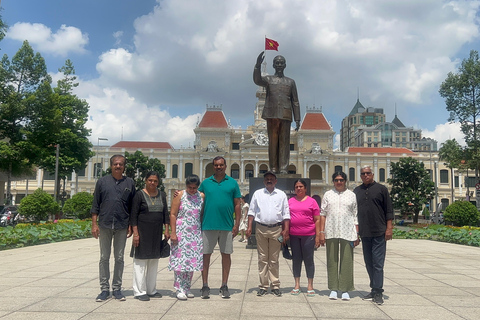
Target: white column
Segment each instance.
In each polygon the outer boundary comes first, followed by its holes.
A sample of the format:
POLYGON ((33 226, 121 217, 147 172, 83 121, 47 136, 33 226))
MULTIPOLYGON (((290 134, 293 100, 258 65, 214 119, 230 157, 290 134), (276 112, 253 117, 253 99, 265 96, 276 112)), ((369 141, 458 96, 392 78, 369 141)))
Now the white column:
POLYGON ((306 178, 307 178, 307 160, 305 156, 303 159, 303 177, 306 178))

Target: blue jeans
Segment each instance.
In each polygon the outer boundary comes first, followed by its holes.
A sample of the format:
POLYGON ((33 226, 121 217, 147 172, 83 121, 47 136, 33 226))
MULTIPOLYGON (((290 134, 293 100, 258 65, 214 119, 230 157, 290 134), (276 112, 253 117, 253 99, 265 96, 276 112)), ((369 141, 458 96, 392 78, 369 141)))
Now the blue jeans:
POLYGON ((384 265, 386 253, 386 244, 385 235, 375 237, 361 237, 365 265, 370 279, 370 285, 372 292, 377 293, 383 293, 384 265))

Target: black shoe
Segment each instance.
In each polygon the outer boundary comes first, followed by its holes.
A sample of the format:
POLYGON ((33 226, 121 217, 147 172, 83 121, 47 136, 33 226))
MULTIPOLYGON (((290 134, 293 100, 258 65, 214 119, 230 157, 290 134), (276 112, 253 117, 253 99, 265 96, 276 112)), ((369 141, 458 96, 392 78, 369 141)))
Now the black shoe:
POLYGON ((125 301, 126 299, 124 295, 122 294, 121 290, 114 290, 112 294, 115 299, 121 301, 125 301))
POLYGON ((142 295, 136 296, 134 298, 139 300, 140 301, 148 301, 150 300, 149 296, 145 294, 146 295, 142 295))
POLYGON ((210 292, 210 288, 207 286, 203 286, 201 289, 201 298, 204 299, 209 299, 210 292))
POLYGON ((221 294, 222 298, 226 299, 230 298, 230 293, 229 293, 227 285, 222 285, 219 291, 220 291, 220 296, 221 294))
POLYGON ((371 292, 365 296, 364 295, 363 300, 373 300, 374 296, 375 295, 373 291, 371 292))
POLYGON ((378 305, 383 305, 384 301, 383 298, 383 294, 381 293, 376 293, 373 298, 373 302, 377 304, 378 305))
POLYGON ((102 291, 98 296, 97 295, 96 302, 103 302, 107 300, 110 296, 110 295, 109 291, 102 291))
POLYGON ((272 290, 272 294, 273 294, 277 297, 281 297, 282 295, 281 291, 278 289, 274 289, 272 290))
POLYGON ((148 297, 153 298, 162 298, 162 294, 161 294, 158 292, 156 292, 156 293, 152 295, 148 295, 148 297))
POLYGON ((259 289, 258 293, 257 291, 257 296, 265 296, 267 294, 267 290, 261 289, 259 289))

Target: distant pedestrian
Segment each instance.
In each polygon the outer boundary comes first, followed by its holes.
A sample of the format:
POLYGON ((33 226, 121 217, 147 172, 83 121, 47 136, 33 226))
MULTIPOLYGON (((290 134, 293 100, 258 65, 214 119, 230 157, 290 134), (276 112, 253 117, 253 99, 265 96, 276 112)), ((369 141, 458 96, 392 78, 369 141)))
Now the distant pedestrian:
POLYGON ((190 290, 194 271, 203 271, 203 243, 201 225, 201 213, 204 194, 198 191, 200 183, 200 178, 196 175, 192 175, 186 178, 186 189, 178 192, 173 201, 170 214, 170 222, 172 230, 171 235, 171 249, 170 262, 168 266, 168 270, 174 271, 174 287, 176 291, 177 299, 182 300, 195 297, 190 290))
POLYGON ((281 250, 281 243, 289 240, 289 231, 290 215, 287 197, 283 191, 275 188, 277 181, 275 173, 269 171, 264 174, 264 180, 265 188, 260 189, 255 192, 252 197, 248 214, 248 226, 246 234, 247 238, 251 235, 254 220, 256 224, 256 230, 255 234, 257 245, 258 258, 259 278, 260 282, 257 296, 263 296, 267 294, 269 287, 275 296, 280 297, 282 294, 280 290, 279 269, 279 254, 281 250))
POLYGON ((135 194, 135 184, 133 180, 123 175, 126 160, 123 155, 115 155, 110 158, 110 164, 112 173, 101 178, 97 181, 95 189, 91 212, 92 218, 92 235, 99 240, 100 248, 99 277, 100 281, 101 293, 97 296, 96 301, 101 302, 107 300, 110 296, 110 287, 109 282, 110 276, 109 261, 111 252, 112 242, 113 241, 114 266, 112 286, 112 294, 114 298, 120 301, 127 300, 121 291, 124 266, 124 254, 126 239, 132 235, 132 230, 129 226, 129 222, 132 205, 132 201, 135 194))
POLYGON ((238 242, 247 242, 248 240, 245 235, 246 231, 248 227, 248 221, 249 201, 249 195, 247 194, 246 196, 242 197, 242 215, 240 223, 239 230, 241 237, 238 242))
POLYGON ((388 191, 386 187, 374 181, 374 176, 371 166, 364 166, 361 170, 361 177, 363 184, 353 189, 357 199, 358 213, 359 231, 362 243, 365 264, 370 280, 371 292, 363 300, 370 300, 379 305, 384 304, 383 296, 384 266, 386 251, 386 241, 392 240, 393 228, 392 221, 394 217, 392 202, 388 191))

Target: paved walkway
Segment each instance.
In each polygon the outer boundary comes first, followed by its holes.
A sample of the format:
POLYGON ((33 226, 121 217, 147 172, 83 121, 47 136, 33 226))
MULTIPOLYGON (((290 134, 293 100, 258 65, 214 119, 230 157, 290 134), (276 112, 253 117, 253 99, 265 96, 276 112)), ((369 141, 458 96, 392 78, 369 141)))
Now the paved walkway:
MULTIPOLYGON (((217 295, 220 284, 221 259, 218 250, 213 254, 210 273, 211 299, 205 300, 199 299, 201 283, 200 273, 195 273, 193 291, 196 297, 187 301, 177 301, 172 288, 173 274, 166 269, 167 259, 160 260, 157 288, 165 297, 145 302, 133 299, 132 286, 132 260, 127 253, 125 258, 124 291, 127 299, 124 303, 110 299, 102 304, 94 301, 99 292, 98 277, 98 242, 94 238, 9 250, 0 252, 0 319, 116 319, 293 319, 455 319, 480 319, 480 248, 470 247, 423 240, 394 240, 389 242, 385 272, 385 304, 381 306, 362 300, 362 296, 369 292, 368 281, 360 248, 355 249, 355 278, 357 290, 351 293, 351 301, 329 300, 326 282, 325 249, 321 248, 315 253, 316 267, 315 287, 318 295, 309 298, 304 294, 293 296, 289 294, 292 287, 291 262, 281 259, 280 277, 284 295, 280 297, 268 296, 256 297, 258 280, 256 250, 245 249, 245 245, 235 241, 235 247, 229 284, 232 299, 223 299, 217 295)), ((306 292, 306 279, 302 277, 302 290, 306 292)), ((130 240, 125 251, 129 252, 130 240)))

